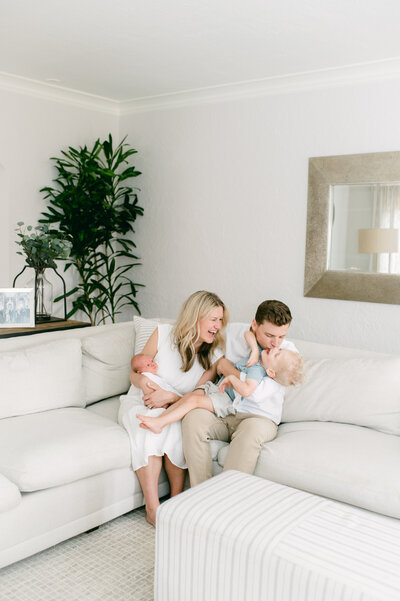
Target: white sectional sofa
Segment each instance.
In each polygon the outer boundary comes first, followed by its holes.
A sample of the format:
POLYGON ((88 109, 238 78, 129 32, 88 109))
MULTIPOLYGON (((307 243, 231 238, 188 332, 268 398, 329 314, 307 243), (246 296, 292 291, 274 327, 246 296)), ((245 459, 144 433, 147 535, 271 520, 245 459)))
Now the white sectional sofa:
MULTIPOLYGON (((68 538, 97 526, 143 504, 143 498, 137 479, 132 470, 128 435, 118 423, 119 397, 129 389, 130 356, 140 351, 155 322, 135 317, 134 322, 19 337, 0 340, 0 567, 10 564, 68 538)), ((255 473, 264 478, 399 518, 400 514, 400 482, 398 475, 400 452, 400 358, 308 342, 294 341, 307 361, 308 377, 301 387, 288 391, 283 423, 279 428, 277 439, 263 448, 255 473)), ((222 470, 226 444, 219 441, 211 441, 215 474, 222 470)), ((227 356, 235 360, 233 340, 237 324, 230 324, 228 332, 227 356)), ((163 473, 160 479, 160 496, 169 492, 163 473)))
MULTIPOLYGON (((130 359, 135 349, 135 330, 133 321, 125 323, 0 339, 0 568, 92 528, 144 504, 138 481, 132 469, 128 434, 118 423, 119 397, 129 389, 130 359)), ((163 473, 160 479, 160 495, 168 494, 168 486, 163 473)))

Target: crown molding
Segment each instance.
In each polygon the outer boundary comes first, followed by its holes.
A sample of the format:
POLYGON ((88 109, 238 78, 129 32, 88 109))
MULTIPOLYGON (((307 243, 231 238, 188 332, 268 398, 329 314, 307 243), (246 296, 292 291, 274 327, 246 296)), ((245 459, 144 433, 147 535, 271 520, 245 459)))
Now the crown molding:
POLYGON ((115 100, 98 96, 75 90, 22 77, 3 72, 0 72, 0 89, 27 95, 45 100, 49 100, 71 105, 119 116, 119 102, 115 100))
POLYGON ((139 98, 123 101, 103 97, 6 73, 0 71, 0 89, 29 95, 47 100, 51 100, 119 116, 128 115, 143 112, 222 102, 231 100, 251 98, 317 89, 400 79, 400 57, 390 59, 291 74, 216 86, 189 90, 168 94, 139 98))
POLYGON ((183 107, 187 106, 228 101, 237 99, 252 98, 309 90, 374 82, 387 80, 400 79, 400 57, 391 59, 351 65, 326 69, 291 74, 212 87, 190 90, 177 93, 133 99, 119 102, 119 115, 127 115, 140 112, 183 107))

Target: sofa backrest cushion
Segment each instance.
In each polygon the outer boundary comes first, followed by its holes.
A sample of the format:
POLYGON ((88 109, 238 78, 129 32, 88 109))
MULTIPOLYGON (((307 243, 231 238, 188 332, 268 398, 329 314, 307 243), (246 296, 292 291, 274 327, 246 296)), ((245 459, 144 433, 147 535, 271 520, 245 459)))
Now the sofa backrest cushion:
POLYGON ((143 318, 138 316, 134 316, 135 338, 134 355, 141 353, 147 341, 151 335, 158 326, 159 320, 155 318, 151 319, 143 318))
POLYGON ((134 353, 135 332, 133 322, 128 322, 121 327, 98 329, 94 335, 82 338, 83 366, 84 380, 85 384, 84 391, 85 400, 87 405, 102 399, 117 395, 126 393, 130 385, 130 361, 134 353))
POLYGON ((302 385, 286 389, 282 421, 287 422, 312 421, 328 421, 352 424, 368 427, 382 432, 400 435, 400 356, 377 356, 373 358, 365 357, 357 357, 342 359, 337 358, 306 361, 305 379, 302 385))
POLYGON ((82 356, 80 339, 67 339, 36 345, 35 347, 0 353, 0 418, 10 417, 39 412, 62 407, 84 406, 84 399, 82 383, 82 356))

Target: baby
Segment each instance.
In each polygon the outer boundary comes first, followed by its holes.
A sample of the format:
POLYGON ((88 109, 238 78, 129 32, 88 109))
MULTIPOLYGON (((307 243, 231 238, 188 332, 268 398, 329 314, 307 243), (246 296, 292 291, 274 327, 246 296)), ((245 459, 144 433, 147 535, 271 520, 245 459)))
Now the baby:
POLYGON ((155 384, 164 390, 172 392, 175 394, 180 394, 162 378, 157 375, 158 365, 150 355, 140 353, 134 356, 131 360, 131 366, 133 370, 145 376, 155 384))
POLYGON ((131 365, 132 369, 138 373, 142 374, 143 372, 147 372, 154 375, 157 373, 158 367, 157 363, 153 359, 150 355, 140 353, 134 356, 131 360, 131 365))
MULTIPOLYGON (((258 349, 234 366, 242 366, 242 373, 247 370, 247 377, 245 381, 234 376, 229 376, 220 380, 217 385, 209 382, 170 405, 167 410, 157 417, 150 417, 138 414, 137 418, 142 422, 141 427, 146 428, 156 433, 160 433, 165 425, 180 420, 190 411, 195 408, 202 408, 213 412, 220 417, 240 412, 258 415, 275 416, 279 424, 283 401, 284 387, 299 383, 302 379, 303 360, 298 353, 288 350, 277 348, 261 351, 261 362, 252 366, 248 366, 249 361, 259 358, 260 353, 258 349), (234 403, 226 391, 227 387, 232 387, 236 393, 234 403)), ((245 335, 246 340, 250 341, 252 349, 253 341, 245 335)))

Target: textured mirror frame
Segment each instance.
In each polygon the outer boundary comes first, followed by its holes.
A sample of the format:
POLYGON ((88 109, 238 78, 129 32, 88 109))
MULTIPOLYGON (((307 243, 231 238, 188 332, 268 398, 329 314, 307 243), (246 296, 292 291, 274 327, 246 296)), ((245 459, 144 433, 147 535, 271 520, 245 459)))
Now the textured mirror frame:
POLYGON ((304 296, 311 297, 393 304, 400 304, 400 275, 366 273, 347 271, 333 271, 327 269, 330 212, 329 203, 330 186, 339 184, 400 182, 400 151, 376 153, 309 158, 307 226, 304 289, 304 296))

